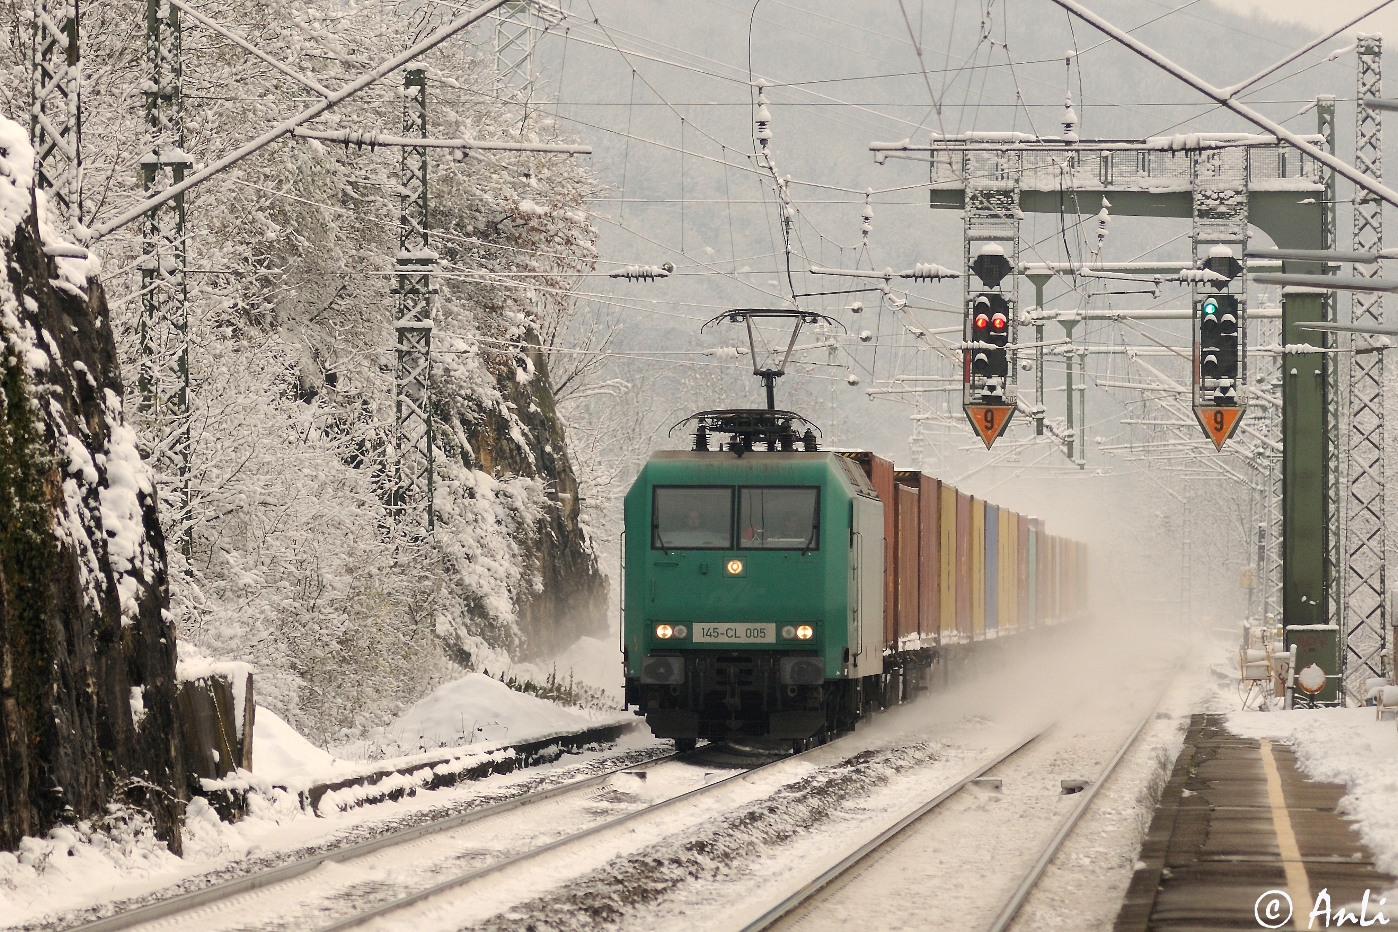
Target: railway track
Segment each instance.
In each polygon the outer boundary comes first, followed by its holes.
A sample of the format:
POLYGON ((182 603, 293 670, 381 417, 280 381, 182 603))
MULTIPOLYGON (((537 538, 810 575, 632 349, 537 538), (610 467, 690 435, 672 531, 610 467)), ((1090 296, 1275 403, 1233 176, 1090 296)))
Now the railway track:
MULTIPOLYGON (((980 764, 932 797, 881 830, 878 834, 801 886, 780 902, 741 928, 743 932, 754 932, 797 925, 818 912, 821 900, 855 875, 863 865, 889 848, 906 833, 977 781, 998 770, 1029 749, 1055 727, 1051 725, 980 764)), ((1164 689, 1089 785, 1081 791, 1074 807, 1061 821, 1035 860, 987 928, 987 932, 1006 932, 1043 875, 1099 792, 1154 717, 1164 694, 1164 689)))
POLYGON ((409 845, 549 801, 576 795, 601 786, 620 775, 643 772, 670 761, 680 761, 690 756, 672 753, 641 760, 632 760, 597 774, 544 789, 525 793, 458 814, 389 832, 378 837, 324 851, 238 878, 167 898, 72 927, 72 932, 115 932, 160 924, 159 928, 174 928, 180 918, 254 892, 288 884, 326 865, 343 864, 391 849, 409 845))
MULTIPOLYGON (((603 836, 630 834, 636 824, 678 806, 696 804, 703 798, 723 793, 735 782, 752 776, 761 771, 792 767, 791 762, 810 754, 819 749, 814 748, 798 754, 785 755, 745 769, 738 769, 729 775, 637 810, 620 815, 549 842, 441 881, 431 886, 354 913, 332 923, 318 927, 315 932, 336 932, 363 927, 377 920, 396 915, 435 898, 452 895, 468 896, 471 887, 496 880, 505 872, 541 869, 536 863, 551 856, 557 861, 566 858, 568 849, 603 836)), ((705 749, 690 753, 702 755, 705 749)))
MULTIPOLYGON (((787 765, 800 755, 749 755, 710 747, 618 767, 596 775, 296 861, 212 887, 167 899, 76 927, 75 932, 115 932, 119 930, 200 930, 244 928, 333 931, 354 928, 561 852, 587 840, 626 833, 635 823, 679 807, 691 810, 705 797, 715 796, 759 772, 787 765), (645 795, 650 787, 653 798, 636 805, 629 790, 645 795), (464 871, 455 866, 470 860, 485 861, 464 871), (580 829, 557 834, 559 825, 583 825, 580 829), (432 876, 442 865, 449 877, 432 876)), ((765 788, 746 794, 760 796, 765 788)))

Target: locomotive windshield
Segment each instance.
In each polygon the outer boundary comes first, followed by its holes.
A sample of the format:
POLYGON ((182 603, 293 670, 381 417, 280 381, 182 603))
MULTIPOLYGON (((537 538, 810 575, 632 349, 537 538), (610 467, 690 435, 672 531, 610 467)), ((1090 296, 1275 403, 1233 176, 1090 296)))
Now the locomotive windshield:
POLYGON ((740 490, 739 547, 745 549, 789 549, 812 550, 819 549, 819 489, 815 487, 786 488, 766 487, 745 487, 740 490))
POLYGON ((691 487, 656 487, 654 491, 652 526, 652 549, 728 549, 732 547, 733 488, 691 487))

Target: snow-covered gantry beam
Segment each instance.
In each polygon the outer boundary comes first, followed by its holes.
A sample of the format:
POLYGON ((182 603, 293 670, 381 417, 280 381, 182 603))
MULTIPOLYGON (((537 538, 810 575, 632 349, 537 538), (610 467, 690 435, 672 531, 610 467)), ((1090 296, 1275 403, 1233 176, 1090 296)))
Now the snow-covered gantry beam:
POLYGON ((429 51, 505 5, 510 0, 484 0, 480 5, 448 23, 408 49, 355 79, 331 94, 185 179, 140 202, 114 218, 90 228, 90 240, 100 239, 138 219, 151 210, 177 197, 285 136, 429 51))
MULTIPOLYGON (((1022 314, 1020 322, 1032 324, 1053 321, 1075 322, 1089 320, 1192 320, 1195 312, 1189 308, 1150 308, 1146 309, 1106 309, 1034 310, 1022 314)), ((1256 308, 1247 310, 1248 320, 1275 320, 1281 318, 1281 310, 1277 308, 1256 308)))
MULTIPOLYGON (((1171 261, 1139 261, 1103 262, 1086 265, 1079 262, 1064 262, 1060 261, 1024 263, 1020 266, 1020 274, 1083 274, 1087 272, 1119 272, 1146 275, 1176 275, 1188 260, 1171 261)), ((1281 271, 1281 262, 1249 263, 1249 269, 1256 271, 1281 271)))
POLYGON ((1249 122, 1293 146, 1358 186, 1389 204, 1398 206, 1398 193, 1287 129, 1282 125, 1234 99, 1241 86, 1222 90, 1198 77, 1074 0, 1050 0, 1140 56, 1249 122))
POLYGON ((1251 276, 1254 282, 1261 285, 1296 286, 1342 291, 1398 293, 1398 280, 1302 274, 1260 274, 1251 276))
MULTIPOLYGON (((951 135, 933 134, 929 144, 916 144, 909 140, 890 142, 871 141, 868 148, 879 159, 878 154, 955 151, 1041 151, 1045 149, 1081 148, 1096 151, 1152 151, 1171 152, 1236 148, 1272 147, 1290 141, 1273 135, 1238 133, 1192 133, 1134 139, 1070 139, 1013 132, 984 132, 951 135)), ((1325 137, 1315 134, 1301 134, 1296 137, 1315 143, 1323 142, 1325 137)))
POLYGON ((895 278, 923 281, 939 281, 945 279, 959 279, 962 274, 934 263, 917 263, 914 268, 895 273, 890 267, 883 270, 835 269, 816 266, 811 266, 808 270, 811 274, 861 278, 878 279, 887 282, 895 278))
POLYGON ((1299 323, 1295 325, 1298 329, 1310 331, 1337 332, 1389 336, 1398 336, 1398 326, 1365 324, 1355 324, 1331 322, 1313 322, 1309 323, 1299 323))
MULTIPOLYGON (((1372 264, 1384 258, 1398 258, 1398 250, 1391 249, 1374 252, 1310 249, 1285 249, 1250 247, 1244 252, 1247 258, 1262 258, 1301 261, 1327 262, 1337 264, 1347 263, 1372 264)), ((1248 268, 1260 271, 1262 263, 1250 263, 1248 268)))

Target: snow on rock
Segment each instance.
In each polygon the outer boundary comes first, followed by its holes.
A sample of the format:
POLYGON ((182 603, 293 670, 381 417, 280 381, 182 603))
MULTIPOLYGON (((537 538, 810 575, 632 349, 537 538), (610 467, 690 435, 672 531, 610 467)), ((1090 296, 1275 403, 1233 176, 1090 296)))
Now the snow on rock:
POLYGON ((142 460, 136 445, 136 433, 122 421, 122 402, 114 391, 106 389, 106 408, 111 427, 106 450, 96 458, 106 469, 106 483, 99 487, 100 513, 107 540, 107 548, 120 599, 124 625, 130 623, 137 616, 140 582, 149 576, 148 566, 152 557, 145 533, 142 503, 153 496, 154 486, 149 466, 142 460))
POLYGON ((0 641, 31 645, 32 651, 15 670, 10 723, 0 742, 0 818, 0 847, 10 847, 81 819, 106 819, 113 806, 140 805, 152 815, 154 831, 178 852, 186 781, 174 719, 175 632, 167 613, 166 571, 151 474, 139 456, 134 433, 124 421, 115 341, 94 257, 47 213, 47 199, 31 191, 33 154, 19 125, 0 118, 0 242, 8 272, 0 298, 0 456, 7 465, 0 479, 0 549, 6 553, 0 583, 15 596, 0 614, 0 641))
MULTIPOLYGON (((607 713, 571 708, 512 689, 485 674, 472 673, 442 686, 414 705, 385 729, 377 729, 371 738, 326 751, 314 745, 276 714, 259 705, 254 724, 254 776, 286 789, 303 790, 317 783, 331 783, 389 770, 402 770, 403 787, 427 786, 434 772, 463 771, 488 758, 508 757, 514 753, 508 745, 564 733, 573 733, 611 721, 634 719, 627 713, 607 713)), ((382 797, 384 783, 345 790, 321 803, 322 811, 359 805, 365 797, 382 797)))
POLYGON ((33 179, 34 153, 27 134, 18 124, 6 119, 0 119, 0 238, 9 241, 13 239, 16 226, 28 216, 31 206, 31 187, 33 179))
POLYGON ((583 729, 594 723, 582 710, 570 710, 555 703, 513 690, 501 682, 479 673, 470 673, 460 679, 443 685, 410 708, 386 729, 404 746, 416 746, 424 750, 435 747, 455 745, 481 739, 512 742, 583 729))

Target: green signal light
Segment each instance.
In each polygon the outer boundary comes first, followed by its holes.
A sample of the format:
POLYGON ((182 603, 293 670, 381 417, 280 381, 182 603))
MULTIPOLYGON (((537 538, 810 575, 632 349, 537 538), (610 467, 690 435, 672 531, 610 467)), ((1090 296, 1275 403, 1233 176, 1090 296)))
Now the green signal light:
POLYGON ((1219 312, 1218 301, 1214 298, 1210 297, 1205 300, 1202 305, 1202 313, 1206 316, 1215 315, 1219 312))

